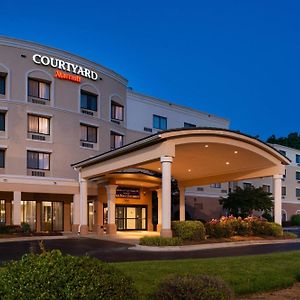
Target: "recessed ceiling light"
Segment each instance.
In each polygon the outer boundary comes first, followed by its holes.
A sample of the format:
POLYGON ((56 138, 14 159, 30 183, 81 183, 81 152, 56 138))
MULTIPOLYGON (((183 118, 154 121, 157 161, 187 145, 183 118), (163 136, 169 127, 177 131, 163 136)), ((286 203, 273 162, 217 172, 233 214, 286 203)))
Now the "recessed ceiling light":
POLYGON ((229 165, 230 163, 231 162, 226 162, 226 165, 229 165))
POLYGON ((191 172, 191 169, 188 169, 188 172, 191 172))
POLYGON ((205 148, 208 148, 208 145, 205 145, 205 148))
POLYGON ((159 170, 161 170, 160 166, 158 169, 159 170))
POLYGON ((235 149, 234 154, 237 154, 239 152, 236 150, 235 149))

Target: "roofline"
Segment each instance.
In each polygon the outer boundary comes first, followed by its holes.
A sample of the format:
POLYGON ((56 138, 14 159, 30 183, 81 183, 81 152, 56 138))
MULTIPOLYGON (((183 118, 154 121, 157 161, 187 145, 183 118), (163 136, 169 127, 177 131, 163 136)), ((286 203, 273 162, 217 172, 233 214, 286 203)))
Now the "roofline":
POLYGON ((229 119, 222 117, 217 116, 213 114, 210 114, 206 112, 202 111, 186 106, 178 104, 172 102, 167 100, 161 99, 138 92, 135 91, 130 88, 127 88, 127 93, 134 95, 140 96, 144 98, 146 100, 154 101, 162 104, 168 107, 170 106, 185 110, 199 114, 199 113, 206 116, 215 118, 229 124, 230 123, 230 119, 229 119))
POLYGON ((0 45, 8 46, 12 47, 23 48, 27 50, 36 51, 40 51, 45 52, 49 54, 58 56, 65 59, 72 60, 77 63, 82 64, 96 70, 104 75, 105 75, 118 81, 127 87, 128 81, 126 78, 114 71, 95 62, 88 59, 82 57, 76 54, 63 50, 49 46, 43 45, 35 42, 13 38, 1 35, 0 36, 0 45))
MULTIPOLYGON (((123 146, 114 150, 109 151, 98 155, 91 158, 86 159, 70 165, 76 169, 89 166, 95 163, 99 162, 119 156, 120 154, 124 154, 130 152, 140 149, 147 145, 147 146, 155 144, 171 138, 173 137, 163 137, 164 134, 169 133, 181 131, 198 131, 204 130, 202 131, 209 130, 213 132, 209 135, 214 135, 214 132, 220 131, 237 134, 243 137, 250 138, 253 142, 260 143, 262 148, 266 147, 271 151, 275 151, 281 159, 286 165, 292 161, 281 154, 279 151, 268 144, 258 139, 246 134, 240 133, 241 132, 222 128, 206 127, 197 127, 193 128, 178 128, 161 131, 157 133, 138 140, 123 146)), ((220 136, 220 134, 217 135, 220 136)))

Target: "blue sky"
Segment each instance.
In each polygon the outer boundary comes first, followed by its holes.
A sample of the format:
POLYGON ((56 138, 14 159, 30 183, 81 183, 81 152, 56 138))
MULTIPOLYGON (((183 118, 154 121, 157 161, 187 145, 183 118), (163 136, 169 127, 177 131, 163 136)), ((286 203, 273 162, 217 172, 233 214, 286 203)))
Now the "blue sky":
POLYGON ((149 1, 105 1, 99 0, 87 1, 23 1, 16 0, 1 2, 1 35, 32 41, 68 51, 92 60, 116 71, 129 80, 129 84, 134 90, 230 119, 231 129, 238 130, 251 135, 258 135, 264 140, 272 134, 279 136, 285 136, 290 132, 300 131, 298 125, 300 90, 300 1, 253 0, 245 1, 200 1, 155 0, 149 1))

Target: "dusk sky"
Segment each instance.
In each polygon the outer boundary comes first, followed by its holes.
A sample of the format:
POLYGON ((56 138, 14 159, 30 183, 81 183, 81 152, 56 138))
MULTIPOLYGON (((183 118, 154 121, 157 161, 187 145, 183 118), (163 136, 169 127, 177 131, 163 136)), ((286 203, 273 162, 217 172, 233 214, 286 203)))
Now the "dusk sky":
POLYGON ((200 1, 159 1, 155 0, 147 1, 104 1, 100 0, 90 1, 14 1, 1 2, 1 26, 0 35, 31 41, 71 52, 96 62, 117 72, 129 80, 129 86, 139 92, 230 119, 231 129, 252 135, 258 135, 264 140, 271 135, 285 136, 290 132, 299 132, 300 86, 300 1, 253 0, 245 1, 200 1))

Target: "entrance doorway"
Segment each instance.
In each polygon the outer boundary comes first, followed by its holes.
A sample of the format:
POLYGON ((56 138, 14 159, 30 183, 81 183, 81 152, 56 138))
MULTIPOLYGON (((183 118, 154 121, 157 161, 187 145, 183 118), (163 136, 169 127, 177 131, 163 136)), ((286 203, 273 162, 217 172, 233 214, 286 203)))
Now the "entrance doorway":
POLYGON ((121 231, 124 230, 147 230, 147 207, 145 206, 116 206, 116 220, 117 230, 121 231))
POLYGON ((43 201, 41 204, 41 230, 44 231, 63 231, 63 202, 53 202, 43 201))

